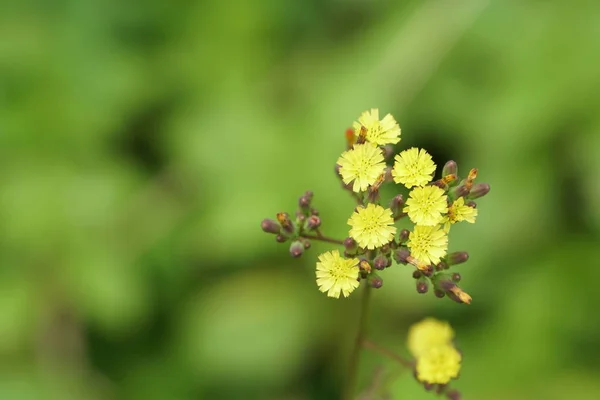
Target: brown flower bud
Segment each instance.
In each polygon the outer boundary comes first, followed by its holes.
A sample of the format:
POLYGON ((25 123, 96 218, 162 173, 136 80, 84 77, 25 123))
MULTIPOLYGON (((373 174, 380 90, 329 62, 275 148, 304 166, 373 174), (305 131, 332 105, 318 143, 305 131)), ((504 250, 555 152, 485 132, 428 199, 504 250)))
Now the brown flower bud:
POLYGON ((463 251, 458 251, 460 252, 455 252, 451 253, 446 256, 445 261, 449 266, 457 265, 458 264, 465 263, 469 258, 469 256, 467 252, 463 251))
POLYGON ((291 256, 295 258, 296 258, 300 257, 303 253, 305 248, 304 249, 304 245, 301 241, 297 240, 291 243, 289 251, 291 256))
POLYGON ((447 161, 442 170, 442 176, 453 175, 457 175, 458 173, 458 167, 456 162, 452 160, 448 161, 448 163, 447 161))
POLYGON ((261 223, 261 227, 264 232, 268 233, 279 234, 281 227, 277 222, 271 219, 264 219, 261 223))
POLYGON ((490 190, 491 189, 489 184, 485 183, 478 183, 473 185, 469 194, 468 198, 471 199, 476 199, 484 196, 488 194, 490 190))

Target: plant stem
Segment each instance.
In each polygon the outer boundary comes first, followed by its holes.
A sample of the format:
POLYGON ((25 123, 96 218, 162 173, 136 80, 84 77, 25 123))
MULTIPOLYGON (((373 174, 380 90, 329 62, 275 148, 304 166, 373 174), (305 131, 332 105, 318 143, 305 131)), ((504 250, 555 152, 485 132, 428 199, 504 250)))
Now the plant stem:
POLYGON ((413 364, 411 361, 407 360, 390 350, 371 341, 365 338, 362 343, 365 348, 373 350, 379 353, 398 362, 402 365, 408 368, 412 368, 413 364))
POLYGON ((339 240, 337 239, 331 238, 321 235, 315 235, 301 234, 300 236, 304 238, 331 243, 336 244, 342 245, 344 244, 343 240, 339 240))
POLYGON ((345 389, 344 400, 353 400, 356 383, 358 370, 358 364, 360 356, 360 352, 363 345, 363 342, 366 335, 366 331, 368 320, 368 316, 371 288, 367 281, 363 281, 364 286, 359 314, 358 328, 355 339, 354 345, 348 367, 348 375, 345 389))

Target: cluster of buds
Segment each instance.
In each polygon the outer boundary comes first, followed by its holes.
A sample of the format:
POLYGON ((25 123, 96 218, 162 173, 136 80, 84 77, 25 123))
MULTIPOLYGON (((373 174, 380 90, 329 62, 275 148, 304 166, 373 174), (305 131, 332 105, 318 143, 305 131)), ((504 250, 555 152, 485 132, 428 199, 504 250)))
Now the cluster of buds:
POLYGON ((280 243, 291 242, 289 248, 289 252, 292 257, 297 258, 301 256, 305 250, 310 248, 311 244, 310 239, 310 233, 315 233, 317 238, 321 236, 320 231, 321 221, 318 210, 312 207, 313 193, 307 190, 298 200, 298 208, 295 213, 295 220, 291 219, 289 214, 285 212, 280 212, 276 214, 276 220, 265 218, 261 223, 261 227, 264 232, 276 235, 275 240, 280 243))
POLYGON ((320 254, 316 269, 317 283, 320 290, 335 298, 346 297, 356 289, 362 279, 375 289, 383 286, 380 272, 396 263, 414 266, 417 292, 426 294, 432 285, 436 297, 447 297, 460 303, 471 303, 471 297, 458 286, 460 274, 447 272, 451 266, 465 262, 468 258, 467 252, 448 253, 448 236, 452 225, 463 220, 474 224, 478 211, 475 200, 487 194, 491 187, 486 183, 475 183, 478 171, 472 168, 464 179, 459 178, 457 162, 448 161, 443 168, 441 179, 433 181, 436 165, 425 149, 410 148, 395 155, 392 165, 387 165, 394 153, 393 146, 400 141, 400 128, 390 113, 380 120, 378 109, 373 109, 363 113, 346 133, 346 148, 337 161, 335 169, 344 189, 350 192, 358 203, 347 222, 350 226, 346 240, 336 240, 323 236, 319 229, 321 222, 317 212, 311 205, 313 194, 309 191, 300 197, 294 222, 287 213, 277 213, 277 220, 266 219, 262 223, 263 231, 275 234, 278 242, 291 241, 290 254, 298 258, 310 245, 309 239, 320 240, 344 246, 344 251, 335 250, 320 254), (408 199, 397 193, 385 207, 381 205, 380 187, 387 183, 400 184, 409 189, 408 199), (408 220, 413 225, 398 231, 396 225, 408 220))

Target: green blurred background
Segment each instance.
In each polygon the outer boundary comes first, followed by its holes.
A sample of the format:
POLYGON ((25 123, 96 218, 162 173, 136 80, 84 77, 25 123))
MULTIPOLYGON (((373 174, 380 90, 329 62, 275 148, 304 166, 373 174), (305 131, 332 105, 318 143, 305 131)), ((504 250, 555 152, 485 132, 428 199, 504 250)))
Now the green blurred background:
MULTIPOLYGON (((375 292, 370 337, 403 355, 407 326, 428 315, 451 321, 465 356, 461 379, 455 384, 467 399, 600 399, 600 319, 596 303, 600 271, 600 179, 600 5, 596 2, 537 1, 245 0, 235 1, 3 0, 0 6, 0 400, 190 399, 338 399, 354 332, 359 295, 336 302, 318 291, 313 277, 316 255, 332 246, 316 243, 300 260, 289 258, 287 248, 259 230, 260 220, 281 211, 294 212, 298 195, 311 188, 328 236, 344 237, 353 201, 341 188, 331 168, 344 147, 343 131, 365 110, 375 106, 394 115, 404 131, 397 150, 413 146, 429 148, 439 166, 453 158, 463 170, 479 167, 479 181, 491 183, 492 193, 480 201, 478 222, 454 227, 449 250, 469 250, 472 260, 456 268, 463 276, 462 286, 474 297, 471 307, 416 294, 409 267, 395 267, 384 272, 384 288, 375 292)), ((393 399, 432 399, 405 370, 372 353, 365 353, 361 366, 360 388, 368 386, 374 369, 383 366, 393 399)))

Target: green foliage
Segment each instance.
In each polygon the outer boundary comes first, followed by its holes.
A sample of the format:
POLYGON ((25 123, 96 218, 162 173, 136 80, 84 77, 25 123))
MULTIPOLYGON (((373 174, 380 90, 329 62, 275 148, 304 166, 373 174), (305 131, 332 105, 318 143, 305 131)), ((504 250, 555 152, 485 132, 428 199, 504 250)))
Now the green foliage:
MULTIPOLYGON (((599 195, 600 143, 599 6, 595 3, 520 1, 465 2, 459 6, 432 2, 277 2, 161 1, 131 2, 66 0, 7 2, 0 4, 0 398, 15 400, 62 399, 337 399, 352 334, 354 298, 333 303, 316 290, 313 268, 318 252, 330 247, 316 244, 297 261, 260 230, 260 220, 274 211, 292 209, 303 190, 313 190, 327 236, 344 237, 353 200, 339 186, 332 167, 344 146, 343 131, 363 111, 373 106, 394 114, 403 130, 401 148, 416 145, 430 149, 438 165, 451 158, 465 168, 476 167, 493 192, 481 200, 484 209, 474 226, 454 228, 449 251, 470 250, 465 282, 474 301, 469 307, 417 295, 408 267, 386 273, 385 291, 376 291, 372 332, 381 343, 401 352, 408 324, 428 314, 451 320, 464 356, 462 375, 456 386, 470 399, 593 398, 600 396, 600 324, 596 315, 600 226, 599 195)), ((424 399, 433 398, 397 367, 370 354, 363 365, 362 388, 368 385, 373 367, 382 364, 401 378, 388 385, 397 398, 424 399)))

